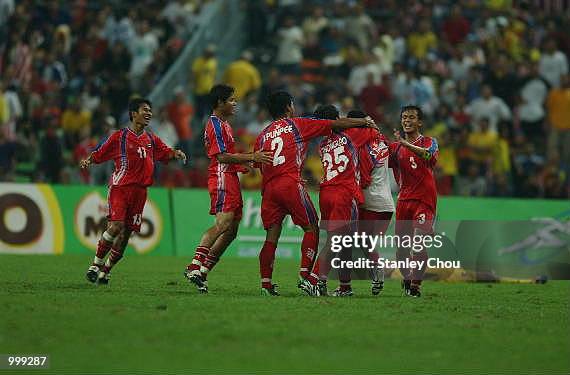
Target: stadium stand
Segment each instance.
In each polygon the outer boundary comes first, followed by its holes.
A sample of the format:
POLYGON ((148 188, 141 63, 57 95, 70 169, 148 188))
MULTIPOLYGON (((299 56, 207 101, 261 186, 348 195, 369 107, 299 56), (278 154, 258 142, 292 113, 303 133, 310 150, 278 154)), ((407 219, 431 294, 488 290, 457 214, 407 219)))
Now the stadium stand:
MULTIPOLYGON (((334 103, 343 114, 355 107, 362 108, 379 122, 389 137, 398 123, 399 108, 406 103, 419 104, 427 115, 424 132, 438 139, 441 151, 437 173, 439 195, 570 198, 570 83, 567 58, 570 52, 569 17, 568 8, 556 8, 558 2, 546 1, 471 0, 430 2, 385 0, 345 1, 252 0, 241 3, 245 14, 242 31, 247 39, 247 50, 231 67, 215 64, 217 80, 231 79, 244 87, 238 113, 232 122, 242 150, 246 150, 270 118, 263 108, 263 99, 270 90, 285 89, 295 95, 298 114, 310 114, 318 103, 334 103)), ((106 133, 126 121, 125 104, 131 94, 149 95, 189 40, 205 1, 175 1, 163 8, 162 2, 148 2, 147 7, 123 8, 118 4, 101 7, 91 1, 74 1, 70 7, 30 0, 0 8, 1 57, 0 106, 0 163, 2 181, 44 181, 56 183, 103 183, 109 167, 86 175, 79 172, 75 162, 106 133)), ((185 69, 195 75, 191 84, 170 85, 168 102, 155 109, 154 130, 170 142, 189 150, 195 156, 189 169, 171 165, 157 172, 160 184, 167 186, 204 186, 204 164, 201 142, 203 123, 194 116, 197 105, 203 114, 202 94, 213 81, 192 70, 193 63, 205 65, 201 52, 185 69)), ((306 179, 317 186, 321 171, 317 155, 307 160, 306 179)), ((243 176, 243 187, 254 189, 259 187, 259 176, 243 176)), ((213 59, 229 58, 220 47, 211 54, 213 59)))

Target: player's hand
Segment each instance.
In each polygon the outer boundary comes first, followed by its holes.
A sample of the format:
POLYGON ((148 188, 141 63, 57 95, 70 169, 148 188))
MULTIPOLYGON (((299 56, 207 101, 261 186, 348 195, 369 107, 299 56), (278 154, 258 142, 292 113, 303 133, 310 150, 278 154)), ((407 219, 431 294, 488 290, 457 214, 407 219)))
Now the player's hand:
POLYGON ((240 172, 243 174, 255 174, 255 171, 253 167, 248 163, 244 164, 241 165, 246 169, 240 172))
POLYGON ((187 157, 185 153, 181 150, 174 150, 174 155, 175 159, 184 161, 183 162, 183 164, 186 164, 187 162, 187 157))
POLYGON ((377 125, 373 119, 369 116, 368 116, 365 118, 366 122, 366 126, 372 128, 379 130, 378 126, 377 125))
POLYGON ((394 137, 394 141, 397 142, 403 141, 402 140, 401 135, 399 130, 395 129, 394 129, 393 133, 394 137))
POLYGON ((81 169, 83 169, 87 168, 92 164, 92 160, 91 156, 90 156, 86 158, 81 160, 79 164, 81 169))
POLYGON ((272 163, 273 161, 273 152, 265 151, 257 151, 259 152, 255 152, 252 154, 253 158, 253 162, 260 163, 272 163))

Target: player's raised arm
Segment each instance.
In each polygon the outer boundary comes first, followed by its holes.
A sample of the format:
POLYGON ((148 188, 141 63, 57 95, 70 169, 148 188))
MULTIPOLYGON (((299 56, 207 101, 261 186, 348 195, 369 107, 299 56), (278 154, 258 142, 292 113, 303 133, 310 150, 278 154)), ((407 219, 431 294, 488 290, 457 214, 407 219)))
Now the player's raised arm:
POLYGON ((87 168, 93 163, 97 164, 102 163, 106 161, 114 159, 120 151, 118 146, 118 142, 121 131, 116 131, 110 136, 101 142, 91 153, 87 158, 81 160, 79 164, 81 169, 87 168))

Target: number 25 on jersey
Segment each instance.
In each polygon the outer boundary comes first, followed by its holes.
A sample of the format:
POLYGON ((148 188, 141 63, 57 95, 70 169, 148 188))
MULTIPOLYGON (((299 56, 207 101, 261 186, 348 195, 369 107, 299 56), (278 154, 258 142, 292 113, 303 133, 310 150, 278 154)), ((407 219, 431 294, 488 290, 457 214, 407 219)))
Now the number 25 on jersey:
POLYGON ((348 157, 344 153, 344 146, 340 146, 333 149, 334 159, 334 164, 333 161, 333 155, 329 152, 324 153, 322 157, 323 162, 325 169, 325 180, 330 181, 340 173, 345 171, 349 161, 348 157))

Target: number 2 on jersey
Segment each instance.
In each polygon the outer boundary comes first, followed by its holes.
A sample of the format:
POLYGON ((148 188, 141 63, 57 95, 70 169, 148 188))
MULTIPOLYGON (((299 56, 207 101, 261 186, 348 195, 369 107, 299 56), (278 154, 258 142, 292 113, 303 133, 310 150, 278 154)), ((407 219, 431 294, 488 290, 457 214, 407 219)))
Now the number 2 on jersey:
POLYGON ((277 137, 272 140, 271 145, 271 150, 274 151, 273 166, 277 166, 285 163, 285 156, 281 155, 281 154, 283 147, 283 140, 281 137, 277 137))
POLYGON ((339 146, 333 150, 334 154, 334 165, 332 155, 328 152, 323 154, 322 158, 325 169, 325 180, 330 181, 340 173, 345 172, 346 168, 349 161, 348 157, 344 153, 344 146, 339 146))

